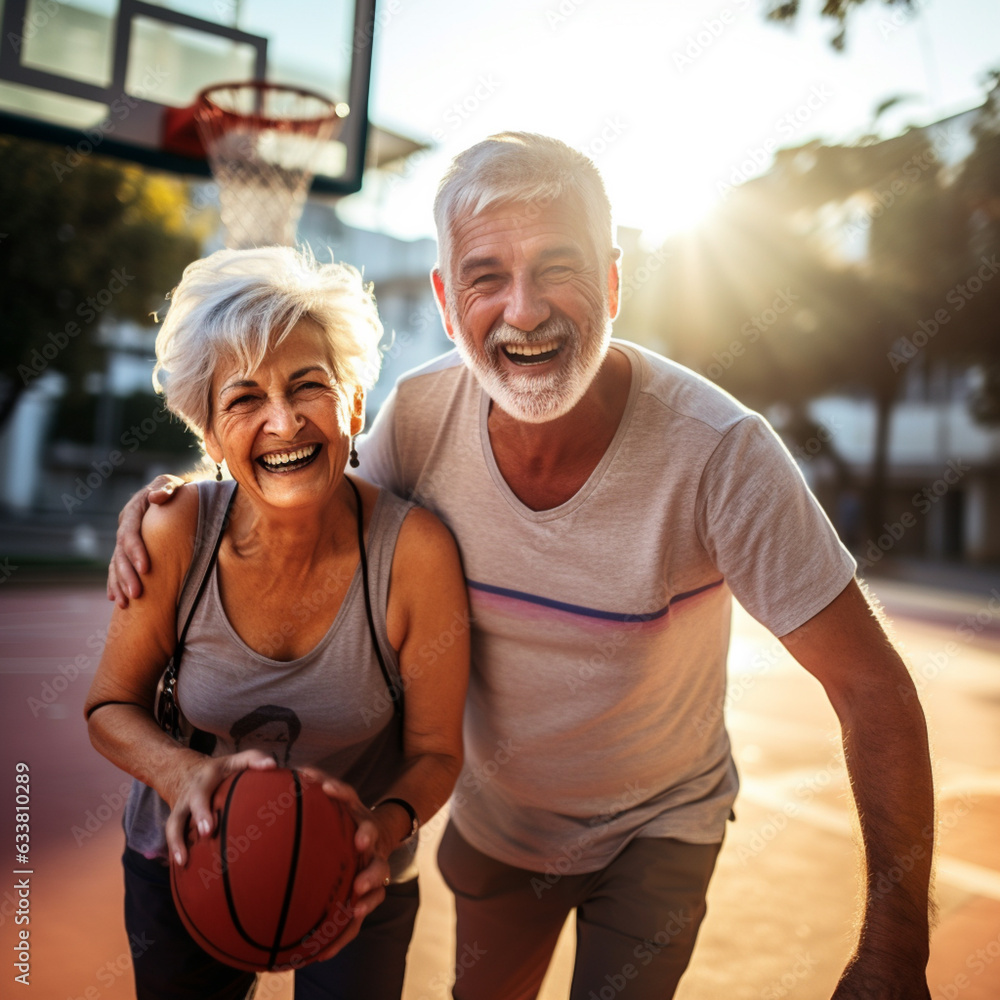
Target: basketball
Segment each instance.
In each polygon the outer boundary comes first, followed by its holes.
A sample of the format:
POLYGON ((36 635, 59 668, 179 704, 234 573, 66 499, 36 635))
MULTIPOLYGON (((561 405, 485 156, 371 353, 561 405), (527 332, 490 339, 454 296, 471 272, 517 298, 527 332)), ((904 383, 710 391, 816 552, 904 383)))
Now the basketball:
POLYGON ((349 903, 360 860, 354 845, 356 825, 346 805, 327 797, 318 784, 307 782, 294 770, 279 769, 265 771, 243 770, 225 779, 213 795, 215 826, 212 836, 188 841, 188 863, 181 869, 171 862, 171 886, 177 911, 190 934, 207 953, 227 964, 247 971, 276 971, 300 967, 314 960, 350 923, 349 903))

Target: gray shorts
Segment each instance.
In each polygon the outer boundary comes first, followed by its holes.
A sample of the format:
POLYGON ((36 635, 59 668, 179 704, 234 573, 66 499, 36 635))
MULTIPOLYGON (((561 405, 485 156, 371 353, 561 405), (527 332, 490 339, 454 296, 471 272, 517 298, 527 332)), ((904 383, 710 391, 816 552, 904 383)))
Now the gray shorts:
POLYGON ((512 867, 485 856, 469 845, 449 822, 439 847, 438 862, 442 875, 456 897, 457 920, 456 979, 453 995, 457 1000, 531 1000, 537 995, 565 919, 576 908, 577 949, 570 1000, 669 1000, 691 957, 699 927, 706 911, 705 894, 722 844, 693 844, 666 838, 636 838, 603 870, 577 875, 546 874, 512 867))

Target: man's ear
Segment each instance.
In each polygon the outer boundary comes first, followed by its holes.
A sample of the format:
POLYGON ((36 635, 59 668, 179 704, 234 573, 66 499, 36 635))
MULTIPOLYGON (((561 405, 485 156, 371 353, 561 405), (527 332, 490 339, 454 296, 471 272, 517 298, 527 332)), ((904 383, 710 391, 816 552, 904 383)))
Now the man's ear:
POLYGON ((354 392, 351 414, 350 427, 351 436, 357 435, 363 430, 365 422, 365 392, 364 388, 360 386, 356 386, 354 392))
POLYGON ((443 276, 437 267, 431 273, 431 280, 433 292, 440 312, 447 336, 452 340, 455 340, 454 332, 449 313, 446 296, 443 276))
POLYGON ((614 320, 618 314, 620 301, 621 251, 616 248, 616 252, 609 266, 608 277, 608 299, 609 319, 614 320))

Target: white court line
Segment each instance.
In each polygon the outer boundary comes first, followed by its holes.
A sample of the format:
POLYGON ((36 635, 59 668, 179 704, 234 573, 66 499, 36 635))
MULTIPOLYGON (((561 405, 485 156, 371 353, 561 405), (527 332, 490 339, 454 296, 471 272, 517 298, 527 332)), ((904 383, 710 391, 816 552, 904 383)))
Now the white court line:
MULTIPOLYGON (((766 808, 780 812, 790 804, 796 806, 792 818, 801 819, 822 830, 854 839, 855 829, 849 814, 820 803, 800 800, 776 787, 770 782, 752 779, 742 779, 740 795, 766 808)), ((935 879, 940 883, 945 883, 956 889, 1000 901, 1000 871, 947 855, 937 854, 935 858, 935 879)))

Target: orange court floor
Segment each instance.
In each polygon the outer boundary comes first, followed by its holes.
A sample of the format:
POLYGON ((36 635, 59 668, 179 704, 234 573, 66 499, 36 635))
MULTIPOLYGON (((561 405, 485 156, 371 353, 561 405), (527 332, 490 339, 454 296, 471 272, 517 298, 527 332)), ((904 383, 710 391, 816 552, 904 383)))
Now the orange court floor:
MULTIPOLYGON (((5 587, 0 595, 0 721, 8 779, 7 803, 0 803, 0 842, 11 846, 0 884, 0 943, 6 956, 2 996, 15 996, 14 946, 20 930, 30 930, 29 988, 22 995, 50 1000, 125 1000, 132 997, 130 947, 121 919, 120 818, 127 778, 90 748, 80 712, 110 612, 99 584, 5 587), (13 820, 15 768, 20 761, 30 767, 31 803, 30 875, 14 875, 13 820), (22 923, 17 882, 28 880, 28 923, 22 923)), ((727 718, 743 786, 709 894, 709 909, 690 968, 677 994, 679 1000, 828 999, 852 945, 858 892, 856 837, 834 715, 817 683, 791 660, 768 634, 738 609, 734 621, 727 718)), ((929 721, 938 787, 937 923, 933 934, 929 978, 933 1000, 996 1000, 1000 995, 1000 691, 1000 607, 990 611, 990 592, 957 594, 885 581, 874 585, 895 622, 896 639, 908 656, 929 721)), ((433 859, 444 818, 442 813, 426 826, 422 843, 422 901, 403 994, 404 1000, 434 1000, 449 996, 454 911, 433 859)), ((541 992, 540 1000, 566 1000, 572 973, 573 928, 568 922, 541 992)), ((288 975, 263 977, 257 996, 285 1000, 293 995, 288 975)), ((605 993, 615 995, 613 969, 605 993)))

